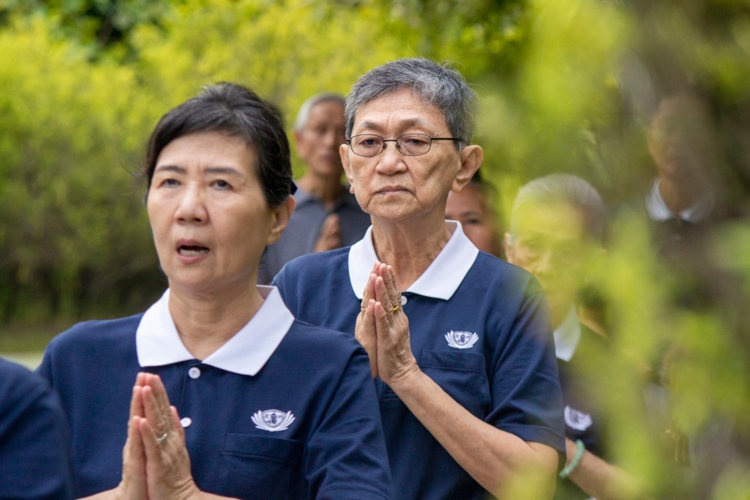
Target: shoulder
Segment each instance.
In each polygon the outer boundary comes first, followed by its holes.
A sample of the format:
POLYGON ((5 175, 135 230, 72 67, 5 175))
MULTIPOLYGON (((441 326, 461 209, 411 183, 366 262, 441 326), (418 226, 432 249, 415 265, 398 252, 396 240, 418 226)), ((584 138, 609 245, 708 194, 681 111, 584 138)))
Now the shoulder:
POLYGON ((19 405, 22 401, 35 399, 49 391, 48 387, 42 378, 23 367, 14 363, 0 359, 0 415, 4 409, 10 409, 19 405))
POLYGON ((107 363, 114 363, 120 365, 129 361, 135 354, 135 335, 143 313, 130 317, 111 320, 96 320, 79 323, 54 338, 47 347, 43 360, 38 372, 45 375, 56 367, 60 368, 67 367, 77 370, 98 365, 111 366, 107 363))
POLYGON ((61 348, 74 344, 79 347, 82 344, 89 344, 108 343, 130 339, 134 336, 143 315, 143 313, 128 317, 110 320, 93 320, 79 323, 73 326, 53 339, 50 345, 56 348, 61 348))
POLYGON ((348 359, 355 355, 367 354, 353 335, 313 325, 296 319, 285 338, 290 347, 301 352, 320 353, 327 362, 335 358, 348 359))
POLYGON ((537 281, 530 273, 523 269, 480 250, 474 263, 465 279, 470 285, 482 283, 493 292, 502 294, 503 296, 512 295, 522 296, 532 294, 542 293, 541 287, 537 281))
POLYGON ((278 284, 291 281, 308 280, 316 280, 322 277, 334 274, 339 274, 348 268, 348 263, 349 247, 344 247, 339 249, 318 253, 308 254, 294 259, 285 265, 274 280, 274 284, 278 284))

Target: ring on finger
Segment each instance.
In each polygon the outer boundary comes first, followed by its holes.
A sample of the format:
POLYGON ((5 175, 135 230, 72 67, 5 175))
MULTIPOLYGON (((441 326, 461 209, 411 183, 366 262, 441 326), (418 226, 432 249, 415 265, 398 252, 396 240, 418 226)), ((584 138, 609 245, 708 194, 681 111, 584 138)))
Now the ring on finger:
POLYGON ((399 307, 401 306, 397 305, 392 309, 392 313, 396 314, 395 313, 401 308, 399 307))
POLYGON ((168 436, 168 432, 165 432, 162 436, 157 438, 156 440, 158 444, 160 444, 164 442, 167 438, 168 436))

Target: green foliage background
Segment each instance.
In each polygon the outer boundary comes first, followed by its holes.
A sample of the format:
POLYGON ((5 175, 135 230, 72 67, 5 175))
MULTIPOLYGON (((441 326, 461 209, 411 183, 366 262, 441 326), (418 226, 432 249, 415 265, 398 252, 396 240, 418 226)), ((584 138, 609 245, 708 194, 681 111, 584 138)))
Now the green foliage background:
MULTIPOLYGON (((118 316, 144 310, 164 289, 142 200, 143 184, 138 174, 147 137, 162 113, 197 93, 202 86, 224 79, 244 83, 280 106, 290 123, 298 106, 310 95, 327 89, 345 93, 362 73, 389 60, 413 55, 454 62, 481 96, 476 142, 485 148, 484 174, 500 189, 499 211, 506 214, 520 184, 551 172, 574 172, 593 182, 610 206, 642 196, 655 172, 646 152, 644 130, 656 98, 688 86, 699 88, 712 104, 723 151, 718 164, 723 196, 737 214, 744 215, 750 179, 750 4, 743 0, 333 0, 316 2, 307 0, 0 0, 0 322, 13 326, 118 316)), ((691 437, 699 437, 714 421, 730 422, 739 451, 717 474, 702 498, 750 499, 750 476, 747 451, 750 408, 750 331, 745 312, 750 294, 750 231, 743 216, 716 231, 700 269, 709 276, 700 307, 682 308, 676 298, 682 289, 696 285, 696 270, 665 267, 656 257, 642 222, 624 217, 613 228, 609 251, 589 277, 610 306, 606 317, 615 355, 603 366, 592 363, 592 371, 603 381, 601 398, 613 423, 615 458, 656 498, 699 498, 700 470, 675 467, 665 456, 662 439, 639 414, 637 390, 619 375, 618 367, 653 361, 664 345, 677 346, 681 354, 671 370, 672 419, 691 437)))

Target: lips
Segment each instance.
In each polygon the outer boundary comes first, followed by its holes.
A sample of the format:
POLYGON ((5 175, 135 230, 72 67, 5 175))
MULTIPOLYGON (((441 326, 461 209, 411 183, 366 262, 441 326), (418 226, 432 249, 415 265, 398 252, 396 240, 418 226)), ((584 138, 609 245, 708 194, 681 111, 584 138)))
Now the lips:
POLYGON ((388 194, 401 192, 405 192, 408 190, 401 186, 386 186, 376 191, 376 193, 381 194, 388 194))
POLYGON ((210 248, 205 245, 201 242, 196 240, 182 239, 176 243, 176 250, 181 259, 187 263, 199 260, 210 252, 210 248))

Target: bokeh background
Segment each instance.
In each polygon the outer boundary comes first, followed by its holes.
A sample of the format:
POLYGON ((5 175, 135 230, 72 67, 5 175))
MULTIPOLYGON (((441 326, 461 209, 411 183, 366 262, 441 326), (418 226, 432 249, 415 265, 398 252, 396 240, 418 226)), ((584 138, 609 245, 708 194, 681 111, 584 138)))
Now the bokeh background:
POLYGON ((480 94, 477 142, 485 148, 484 177, 497 187, 496 207, 503 225, 518 187, 536 177, 555 172, 574 173, 592 182, 614 214, 606 253, 588 275, 588 297, 613 344, 607 359, 592 359, 591 374, 601 381, 601 402, 611 422, 610 441, 614 458, 654 498, 749 499, 750 487, 750 224, 750 3, 746 0, 284 0, 0 0, 0 352, 17 356, 42 351, 50 338, 78 320, 124 316, 142 311, 160 295, 167 283, 160 273, 143 204, 144 185, 139 173, 148 135, 163 112, 196 94, 205 85, 221 80, 243 83, 278 105, 290 124, 299 105, 312 94, 330 90, 346 93, 357 77, 375 66, 400 57, 422 56, 452 63, 480 94), (713 131, 719 147, 715 166, 717 193, 732 216, 717 224, 689 259, 669 263, 656 252, 645 221, 619 208, 643 199, 656 172, 646 146, 646 129, 661 97, 690 88, 710 105, 713 131), (664 429, 677 430, 689 439, 691 464, 677 464, 664 429), (663 411, 643 410, 650 391, 667 403, 663 411), (627 376, 635 366, 638 381, 627 376))

